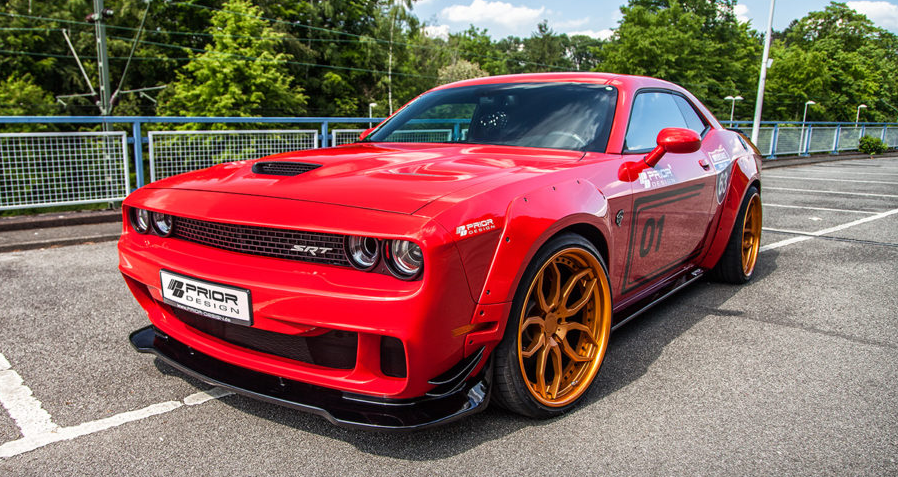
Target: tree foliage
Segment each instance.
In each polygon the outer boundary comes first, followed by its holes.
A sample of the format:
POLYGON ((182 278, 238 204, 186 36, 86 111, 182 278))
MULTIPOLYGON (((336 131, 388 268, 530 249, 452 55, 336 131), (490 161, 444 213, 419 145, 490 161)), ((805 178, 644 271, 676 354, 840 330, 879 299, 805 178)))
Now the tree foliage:
POLYGON ((810 13, 805 17, 790 24, 772 50, 773 63, 769 72, 768 90, 774 99, 768 112, 781 119, 800 120, 805 102, 811 100, 818 103, 809 110, 809 119, 851 121, 855 120, 858 104, 868 104, 864 119, 872 121, 894 121, 898 114, 898 85, 895 80, 898 70, 898 42, 895 35, 877 27, 866 17, 849 8, 846 4, 834 2, 823 11, 810 13))
POLYGON ((729 104, 722 99, 726 96, 740 94, 748 98, 753 80, 757 78, 757 64, 760 53, 760 42, 747 24, 738 22, 732 12, 734 0, 717 1, 699 0, 680 1, 674 0, 633 0, 621 10, 624 16, 611 42, 602 51, 604 61, 595 69, 621 73, 659 77, 684 86, 714 109, 725 110, 729 104))
MULTIPOLYGON (((115 14, 107 23, 112 88, 119 91, 114 114, 276 115, 367 116, 369 103, 378 103, 374 113, 382 116, 429 88, 453 78, 545 71, 602 71, 658 76, 688 88, 713 110, 728 117, 730 103, 722 98, 741 94, 746 100, 736 104, 736 118, 748 118, 753 110, 763 38, 748 24, 739 22, 733 10, 738 0, 631 0, 621 8, 622 17, 610 41, 558 33, 542 20, 527 37, 494 38, 487 30, 473 26, 444 38, 429 37, 411 8, 413 0, 325 0, 286 2, 271 0, 213 0, 174 2, 135 0, 105 0, 115 14), (166 86, 162 92, 123 93, 137 88, 166 86), (136 37, 137 41, 130 67, 124 68, 136 37), (137 30, 145 15, 145 29, 137 30)), ((898 39, 843 3, 832 3, 820 12, 812 12, 775 34, 764 109, 765 120, 798 120, 808 99, 818 102, 807 111, 810 120, 853 120, 858 104, 867 104, 861 119, 893 122, 898 114, 898 39)), ((93 86, 97 87, 96 40, 93 26, 83 20, 93 9, 92 1, 44 2, 5 0, 0 5, 0 79, 26 79, 52 96, 82 94, 48 110, 46 94, 22 94, 17 101, 22 113, 98 114, 98 108, 61 32, 65 28, 93 86)))
POLYGON ((296 85, 286 66, 287 55, 277 50, 284 35, 276 32, 263 20, 256 18, 262 12, 247 0, 229 0, 224 6, 224 11, 213 13, 209 32, 216 34, 212 43, 206 46, 202 53, 190 53, 191 61, 179 71, 177 80, 167 88, 159 101, 159 114, 184 116, 205 115, 217 116, 302 115, 307 97, 302 94, 302 88, 296 85))

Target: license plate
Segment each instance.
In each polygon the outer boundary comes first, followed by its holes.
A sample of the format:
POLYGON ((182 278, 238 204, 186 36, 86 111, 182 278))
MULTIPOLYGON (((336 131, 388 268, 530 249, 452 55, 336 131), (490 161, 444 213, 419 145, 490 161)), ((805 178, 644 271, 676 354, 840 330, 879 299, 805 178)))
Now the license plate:
POLYGON ((252 316, 251 295, 249 290, 211 282, 174 273, 164 270, 160 270, 161 285, 164 302, 170 305, 177 307, 211 318, 227 322, 245 325, 252 325, 252 316))

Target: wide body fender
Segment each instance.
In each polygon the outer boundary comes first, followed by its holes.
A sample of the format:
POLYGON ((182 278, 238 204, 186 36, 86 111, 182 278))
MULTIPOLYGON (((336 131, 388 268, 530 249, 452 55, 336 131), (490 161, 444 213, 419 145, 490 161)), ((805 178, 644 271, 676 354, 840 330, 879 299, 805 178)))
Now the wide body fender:
POLYGON ((750 186, 755 185, 760 192, 760 177, 761 165, 760 156, 754 151, 750 150, 745 154, 738 156, 733 162, 733 169, 725 198, 715 218, 716 225, 712 225, 713 234, 711 242, 705 255, 699 264, 701 268, 711 269, 717 264, 724 252, 731 236, 742 202, 750 186))
MULTIPOLYGON (((541 187, 513 199, 508 205, 504 227, 478 299, 478 303, 472 322, 472 329, 477 330, 469 334, 466 341, 466 355, 484 345, 490 352, 501 340, 516 291, 527 267, 539 249, 556 234, 571 227, 590 227, 595 236, 608 237, 610 229, 607 198, 590 181, 583 179, 573 179, 541 187)), ((599 250, 607 250, 606 246, 597 243, 599 250)))

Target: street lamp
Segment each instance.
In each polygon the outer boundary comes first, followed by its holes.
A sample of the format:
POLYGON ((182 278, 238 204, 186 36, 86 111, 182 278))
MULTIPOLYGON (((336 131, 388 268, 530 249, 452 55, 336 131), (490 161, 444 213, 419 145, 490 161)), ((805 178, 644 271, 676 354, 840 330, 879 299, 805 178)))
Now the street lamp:
POLYGON ((867 105, 863 104, 860 104, 857 109, 856 120, 856 128, 859 122, 859 114, 861 109, 863 108, 867 108, 867 105))
POLYGON ((724 99, 732 102, 731 106, 730 125, 732 128, 733 124, 734 112, 735 102, 743 100, 744 98, 740 96, 726 96, 724 99))
MULTIPOLYGON (((369 103, 369 119, 373 118, 373 107, 377 107, 377 103, 371 102, 373 103, 369 103)), ((372 122, 369 122, 369 130, 372 126, 372 122)))
POLYGON ((802 129, 801 138, 802 138, 800 150, 804 152, 806 148, 806 139, 805 134, 806 118, 807 114, 808 106, 812 105, 817 104, 814 100, 810 100, 805 102, 802 123, 802 129))

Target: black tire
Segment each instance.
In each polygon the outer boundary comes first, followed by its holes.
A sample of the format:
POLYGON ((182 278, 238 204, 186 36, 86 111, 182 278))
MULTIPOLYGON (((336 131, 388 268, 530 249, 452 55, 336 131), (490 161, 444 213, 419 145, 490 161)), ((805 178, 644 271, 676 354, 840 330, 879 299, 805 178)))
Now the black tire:
POLYGON ((745 195, 724 253, 712 270, 711 277, 718 281, 734 284, 744 284, 750 280, 756 267, 760 244, 761 235, 762 213, 759 191, 755 186, 751 186, 745 195))
POLYGON ((610 333, 612 304, 607 268, 602 257, 590 242, 577 234, 563 234, 552 239, 540 248, 526 270, 517 289, 503 339, 495 351, 495 366, 494 397, 499 404, 508 410, 534 418, 550 418, 567 412, 580 402, 597 375, 606 350, 610 333))

